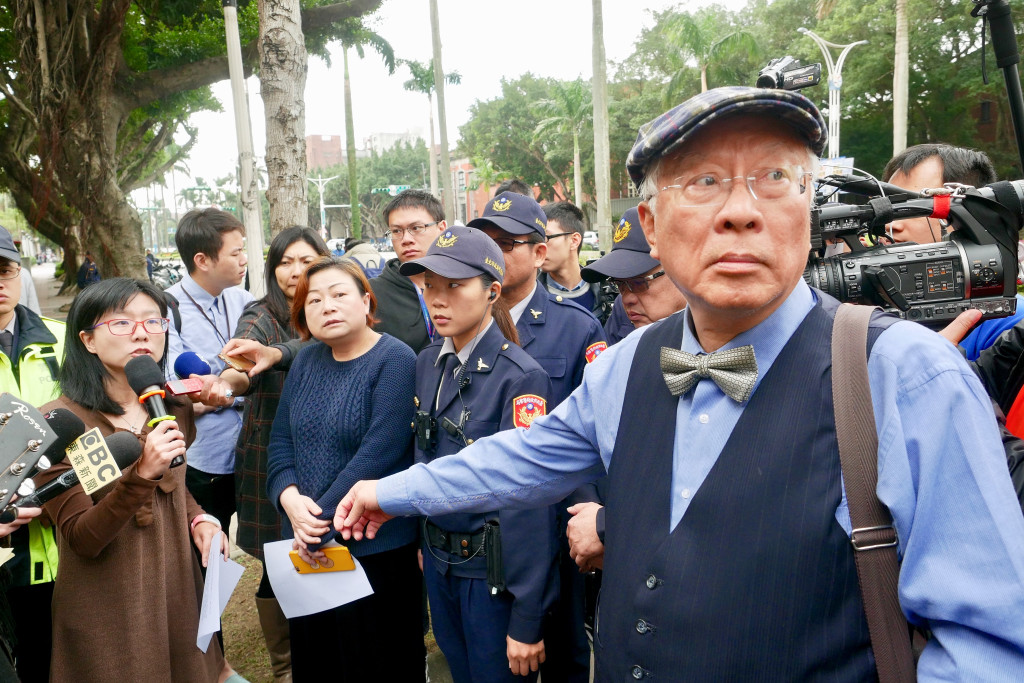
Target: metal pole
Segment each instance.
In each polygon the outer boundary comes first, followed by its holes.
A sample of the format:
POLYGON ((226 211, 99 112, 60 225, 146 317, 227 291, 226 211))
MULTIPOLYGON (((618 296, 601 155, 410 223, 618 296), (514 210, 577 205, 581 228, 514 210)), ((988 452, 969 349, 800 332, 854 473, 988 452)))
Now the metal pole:
POLYGON ((238 149, 241 187, 242 221, 246 229, 246 235, 250 291, 257 299, 265 295, 264 270, 264 243, 260 204, 256 182, 255 162, 249 116, 248 102, 245 87, 240 41, 237 19, 237 0, 222 0, 225 23, 226 43, 238 149))
POLYGON ((324 240, 328 240, 330 236, 327 230, 324 197, 324 190, 327 183, 339 177, 337 175, 329 178, 324 178, 320 177, 314 178, 307 178, 307 181, 315 184, 318 189, 321 226, 321 235, 324 240))
POLYGON ((851 49, 859 45, 866 45, 869 41, 863 40, 845 45, 833 43, 822 38, 808 29, 801 27, 796 30, 814 40, 821 50, 828 70, 829 90, 829 143, 828 150, 830 159, 835 159, 839 157, 840 141, 840 123, 841 119, 840 106, 840 91, 842 83, 842 68, 846 58, 851 49), (834 63, 829 48, 841 49, 841 53, 837 61, 834 63))

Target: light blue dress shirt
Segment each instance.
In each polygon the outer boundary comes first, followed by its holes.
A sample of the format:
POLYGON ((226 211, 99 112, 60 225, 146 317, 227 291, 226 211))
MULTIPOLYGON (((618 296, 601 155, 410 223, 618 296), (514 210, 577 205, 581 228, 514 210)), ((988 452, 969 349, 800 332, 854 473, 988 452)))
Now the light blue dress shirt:
MULTIPOLYGON (((181 322, 180 335, 173 322, 169 327, 166 373, 168 379, 175 379, 174 364, 177 356, 186 351, 192 351, 209 363, 214 374, 219 374, 226 366, 218 356, 225 343, 234 335, 238 320, 245 306, 253 300, 253 296, 241 287, 230 287, 215 298, 186 274, 181 280, 166 290, 178 300, 181 322)), ((196 438, 186 452, 188 465, 208 474, 219 475, 234 473, 235 446, 241 427, 242 412, 232 407, 206 413, 196 418, 196 438)))
MULTIPOLYGON (((910 622, 928 625, 934 635, 919 662, 920 681, 971 681, 1024 680, 1024 520, 1009 479, 1005 459, 987 395, 954 346, 916 323, 897 322, 878 337, 868 364, 879 444, 877 495, 893 513, 902 559, 899 592, 902 607, 910 622)), ((611 461, 629 371, 642 328, 607 351, 586 369, 582 385, 549 415, 535 420, 530 430, 510 430, 479 441, 456 455, 381 480, 377 489, 379 505, 391 515, 429 514, 553 503, 604 471, 611 461)), ((735 427, 744 406, 727 398, 712 381, 701 381, 691 393, 679 398, 673 469, 671 523, 677 525, 735 427)), ((723 349, 752 343, 762 377, 813 305, 816 295, 801 282, 780 308, 758 326, 736 337, 723 349)), ((700 353, 687 315, 682 349, 700 353)), ((850 528, 845 492, 836 519, 849 534, 850 528)))

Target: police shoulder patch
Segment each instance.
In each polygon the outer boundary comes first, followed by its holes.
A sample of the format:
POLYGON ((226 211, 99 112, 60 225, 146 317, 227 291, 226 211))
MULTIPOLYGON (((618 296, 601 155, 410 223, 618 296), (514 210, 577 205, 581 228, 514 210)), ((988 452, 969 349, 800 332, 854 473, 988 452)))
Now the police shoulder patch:
POLYGON ((585 353, 586 361, 589 363, 593 362, 599 355, 607 349, 607 342, 602 341, 591 344, 587 347, 585 353))
POLYGON ((514 427, 518 427, 529 428, 535 419, 546 414, 546 400, 534 394, 528 394, 515 397, 512 402, 513 416, 514 427))

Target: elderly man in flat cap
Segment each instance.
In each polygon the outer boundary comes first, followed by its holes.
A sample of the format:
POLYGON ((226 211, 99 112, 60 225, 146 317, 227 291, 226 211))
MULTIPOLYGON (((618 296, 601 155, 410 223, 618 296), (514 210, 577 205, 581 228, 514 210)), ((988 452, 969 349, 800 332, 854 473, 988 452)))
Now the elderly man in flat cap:
MULTIPOLYGON (((526 430, 515 430, 478 441, 455 457, 382 480, 357 484, 339 507, 336 524, 348 533, 370 533, 391 516, 552 502, 607 468, 609 485, 604 584, 594 640, 599 681, 838 681, 907 680, 913 663, 889 671, 886 652, 907 644, 870 637, 855 564, 867 557, 862 528, 853 534, 847 493, 856 492, 842 476, 835 423, 846 424, 833 409, 831 338, 838 302, 804 284, 813 175, 827 129, 815 105, 797 93, 748 88, 720 88, 697 96, 643 127, 626 166, 645 197, 638 214, 652 252, 689 303, 686 310, 637 331, 600 356, 570 399, 526 430)), ((877 434, 877 485, 869 488, 891 513, 899 557, 898 612, 931 635, 916 667, 919 680, 1024 680, 1024 519, 1013 493, 987 397, 959 354, 945 341, 921 326, 876 314, 869 323, 867 374, 877 434)), ((881 589, 868 583, 863 590, 869 598, 881 589)))

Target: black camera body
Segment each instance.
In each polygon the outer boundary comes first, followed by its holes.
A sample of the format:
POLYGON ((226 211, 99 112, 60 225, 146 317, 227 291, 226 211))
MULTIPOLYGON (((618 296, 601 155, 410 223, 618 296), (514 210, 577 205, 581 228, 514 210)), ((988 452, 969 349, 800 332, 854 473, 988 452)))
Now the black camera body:
POLYGON ((1009 181, 977 189, 960 188, 951 194, 925 197, 889 186, 898 193, 895 203, 886 197, 875 197, 867 205, 820 206, 812 210, 812 250, 804 276, 805 282, 845 302, 880 306, 889 313, 938 329, 945 326, 963 311, 974 308, 983 312, 983 319, 1005 317, 1016 311, 1017 245, 1018 233, 1024 221, 1024 181, 1009 181), (928 216, 948 220, 954 230, 947 241, 923 245, 913 243, 867 247, 861 245, 861 237, 882 238, 886 222, 917 216, 928 216), (823 258, 824 243, 841 238, 850 248, 851 252, 823 258))
POLYGON ((816 63, 805 66, 801 66, 799 61, 790 56, 773 59, 759 72, 755 83, 755 87, 795 90, 816 85, 821 81, 821 63, 816 63))

